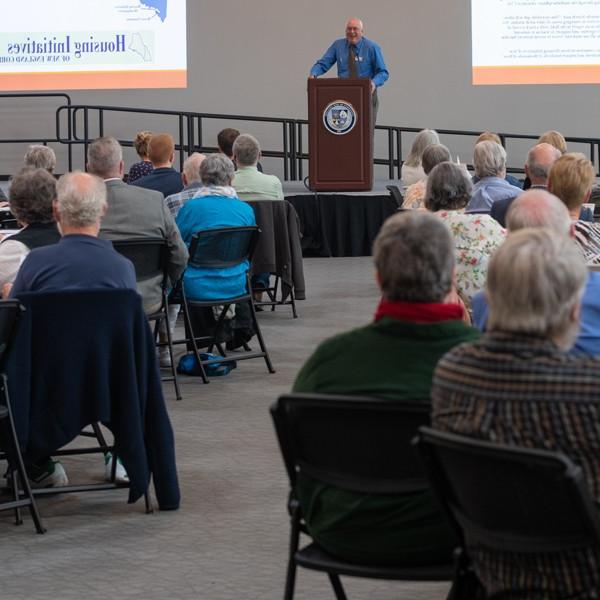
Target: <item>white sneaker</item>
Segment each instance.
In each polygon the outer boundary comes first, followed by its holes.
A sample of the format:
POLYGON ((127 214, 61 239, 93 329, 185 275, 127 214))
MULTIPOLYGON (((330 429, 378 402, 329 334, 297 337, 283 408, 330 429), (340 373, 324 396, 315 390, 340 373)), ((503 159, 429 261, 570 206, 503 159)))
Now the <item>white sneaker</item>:
POLYGON ((31 488, 36 489, 63 486, 68 485, 69 481, 67 475, 63 466, 60 462, 49 459, 47 463, 43 466, 31 465, 27 467, 27 472, 31 488))
MULTIPOLYGON (((122 464, 120 459, 117 459, 117 462, 115 474, 115 483, 129 483, 129 478, 125 469, 122 464)), ((112 467, 114 459, 110 452, 105 455, 105 477, 107 481, 112 481, 111 477, 112 473, 112 467)))
POLYGON ((168 348, 159 348, 159 364, 161 368, 170 368, 172 364, 171 357, 168 348))

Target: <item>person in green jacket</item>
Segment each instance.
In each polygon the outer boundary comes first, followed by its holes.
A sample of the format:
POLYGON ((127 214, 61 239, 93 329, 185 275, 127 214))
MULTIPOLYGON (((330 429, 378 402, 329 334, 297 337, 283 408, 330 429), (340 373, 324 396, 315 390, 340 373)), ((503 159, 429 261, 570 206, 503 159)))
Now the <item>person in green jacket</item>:
MULTIPOLYGON (((375 241, 373 251, 377 280, 383 296, 371 324, 334 336, 321 344, 300 371, 293 387, 293 392, 348 394, 379 397, 398 402, 404 401, 429 403, 433 371, 439 359, 454 346, 478 338, 478 332, 463 321, 464 306, 453 302, 457 297, 453 289, 455 261, 452 237, 448 227, 433 215, 419 211, 394 215, 386 221, 375 241)), ((430 491, 398 495, 362 494, 329 486, 307 476, 299 478, 296 492, 310 534, 325 550, 343 559, 367 564, 422 565, 449 561, 457 541, 430 491)))

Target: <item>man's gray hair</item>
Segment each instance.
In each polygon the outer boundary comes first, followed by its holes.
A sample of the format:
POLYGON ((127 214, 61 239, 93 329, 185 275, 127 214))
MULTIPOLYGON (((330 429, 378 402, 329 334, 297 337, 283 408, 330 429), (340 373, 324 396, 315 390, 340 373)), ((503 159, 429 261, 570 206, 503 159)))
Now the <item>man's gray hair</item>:
POLYGON ((449 229, 442 220, 431 214, 420 211, 412 211, 394 215, 386 220, 374 242, 373 251, 374 261, 379 277, 383 296, 387 299, 393 301, 424 302, 441 302, 451 289, 455 264, 454 243, 449 229))
POLYGON ((526 228, 545 227, 560 235, 569 236, 571 231, 572 223, 568 210, 562 201, 552 194, 542 189, 531 189, 526 191, 514 200, 509 207, 506 218, 507 228, 511 232, 526 228))
POLYGON ((43 145, 30 145, 24 157, 24 163, 26 167, 41 168, 46 170, 51 173, 55 170, 57 159, 53 149, 43 145))
POLYGON ((260 156, 260 145, 257 139, 253 136, 249 134, 241 134, 236 139, 233 145, 233 154, 238 166, 253 166, 257 164, 260 156))
POLYGON ((200 168, 201 164, 206 157, 205 155, 197 152, 193 152, 183 163, 182 172, 185 174, 188 184, 193 182, 200 181, 200 168))
POLYGON ((442 162, 451 161, 451 155, 449 150, 444 144, 432 144, 427 146, 423 152, 422 159, 422 167, 426 175, 428 175, 434 167, 442 162))
POLYGON ((547 143, 541 143, 530 149, 527 156, 527 166, 530 178, 547 180, 549 175, 550 170, 555 161, 562 155, 558 149, 547 143))
POLYGON ((498 143, 491 141, 484 141, 476 144, 474 151, 474 165, 475 175, 480 179, 487 177, 497 177, 503 174, 505 170, 507 157, 505 149, 498 143))
POLYGON ((425 207, 430 211, 435 212, 441 210, 455 210, 465 207, 471 198, 472 186, 471 180, 468 176, 463 168, 451 162, 442 162, 433 168, 428 175, 425 196, 425 207))
POLYGON ((20 223, 27 225, 34 223, 48 223, 53 221, 52 204, 56 197, 56 179, 44 168, 36 168, 26 167, 11 179, 9 194, 9 204, 11 212, 20 223))
POLYGON ((76 171, 64 175, 58 180, 57 189, 57 208, 62 223, 77 228, 89 227, 99 223, 107 206, 106 197, 106 186, 103 180, 96 175, 76 171))
POLYGON ((106 136, 95 139, 90 145, 88 149, 88 170, 99 177, 106 178, 118 175, 119 165, 123 158, 122 146, 114 137, 106 136))
POLYGON ((200 177, 203 184, 207 186, 230 186, 234 176, 235 169, 232 161, 228 157, 221 153, 215 153, 207 156, 202 162, 200 166, 200 177))
POLYGON ((489 305, 489 318, 487 326, 489 331, 498 331, 537 336, 552 340, 565 349, 571 346, 578 329, 578 324, 573 322, 573 311, 582 298, 587 278, 587 270, 582 257, 574 242, 566 236, 561 236, 546 228, 530 228, 511 233, 489 261, 486 287, 489 305))

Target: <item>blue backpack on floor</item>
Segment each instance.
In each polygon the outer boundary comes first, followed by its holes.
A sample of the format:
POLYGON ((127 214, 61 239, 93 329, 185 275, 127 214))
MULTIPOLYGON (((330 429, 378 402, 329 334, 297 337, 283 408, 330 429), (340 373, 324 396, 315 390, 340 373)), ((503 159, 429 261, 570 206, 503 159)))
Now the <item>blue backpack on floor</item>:
MULTIPOLYGON (((194 376, 200 376, 201 372, 193 351, 182 356, 179 361, 177 367, 177 373, 194 376)), ((237 362, 233 360, 229 360, 224 362, 205 365, 203 366, 207 376, 211 377, 227 375, 233 369, 237 367, 237 362)), ((210 353, 200 353, 201 360, 209 360, 219 358, 221 356, 210 353)))

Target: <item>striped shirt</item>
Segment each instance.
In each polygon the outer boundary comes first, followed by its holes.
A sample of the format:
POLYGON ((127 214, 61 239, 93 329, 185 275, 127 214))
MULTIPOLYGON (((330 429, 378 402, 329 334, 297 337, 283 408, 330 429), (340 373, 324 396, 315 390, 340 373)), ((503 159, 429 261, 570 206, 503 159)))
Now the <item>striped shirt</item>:
POLYGON ((600 265, 600 224, 578 220, 574 221, 575 231, 575 241, 583 255, 587 265, 600 265))
MULTIPOLYGON (((567 355, 550 342, 539 338, 498 333, 490 333, 474 343, 462 345, 452 350, 441 359, 435 371, 432 390, 432 424, 436 429, 498 443, 562 452, 580 466, 594 498, 600 501, 600 359, 567 355)), ((600 598, 600 547, 592 547, 556 553, 516 555, 473 545, 469 551, 475 570, 489 594, 504 594, 511 598, 600 598)))

